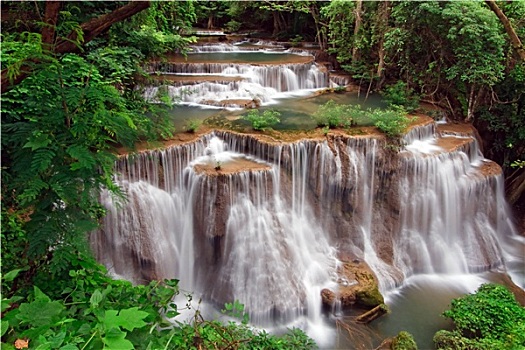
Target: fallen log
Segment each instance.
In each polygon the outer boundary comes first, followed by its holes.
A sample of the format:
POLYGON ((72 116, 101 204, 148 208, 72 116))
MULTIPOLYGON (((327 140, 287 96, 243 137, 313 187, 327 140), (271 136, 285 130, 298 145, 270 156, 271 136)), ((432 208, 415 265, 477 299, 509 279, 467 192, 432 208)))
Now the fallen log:
POLYGON ((389 311, 388 306, 385 304, 381 304, 362 314, 356 318, 356 322, 359 323, 363 323, 367 324, 385 314, 389 311))

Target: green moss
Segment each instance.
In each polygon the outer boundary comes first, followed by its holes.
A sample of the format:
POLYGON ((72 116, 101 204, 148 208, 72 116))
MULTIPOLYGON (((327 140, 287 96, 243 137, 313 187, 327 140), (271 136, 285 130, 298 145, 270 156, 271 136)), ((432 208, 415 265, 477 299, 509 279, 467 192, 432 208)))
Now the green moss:
POLYGON ((356 294, 357 303, 363 306, 374 307, 379 305, 384 304, 384 299, 378 289, 377 285, 370 285, 370 288, 365 289, 357 291, 356 294))
POLYGON ((406 331, 402 331, 398 333, 398 334, 393 340, 391 348, 393 350, 417 350, 418 348, 416 343, 412 335, 406 331))

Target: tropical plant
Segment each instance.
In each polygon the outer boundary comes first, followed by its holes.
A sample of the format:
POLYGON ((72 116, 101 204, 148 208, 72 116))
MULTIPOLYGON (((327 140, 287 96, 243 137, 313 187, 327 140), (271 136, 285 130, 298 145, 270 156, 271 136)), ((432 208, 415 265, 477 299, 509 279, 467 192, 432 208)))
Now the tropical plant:
POLYGON ((311 116, 316 122, 318 127, 341 128, 346 128, 352 126, 355 119, 359 119, 362 113, 360 107, 350 105, 338 104, 332 100, 331 100, 319 106, 316 112, 311 116))
POLYGON ((518 304, 513 294, 505 286, 494 284, 482 284, 476 292, 453 300, 451 304, 451 308, 443 313, 444 316, 453 320, 456 328, 452 331, 438 331, 434 337, 434 341, 438 349, 521 349, 525 347, 525 308, 518 304))
POLYGON ((199 120, 194 119, 189 121, 188 121, 185 126, 186 131, 190 133, 195 133, 201 124, 201 121, 199 120))
POLYGON ((382 94, 384 101, 390 106, 400 106, 404 107, 407 112, 411 112, 415 110, 419 107, 419 97, 415 95, 413 89, 408 87, 406 83, 400 80, 392 85, 386 86, 382 94))
MULTIPOLYGON (((259 349, 263 348, 284 349, 315 349, 315 343, 298 329, 291 330, 281 336, 275 336, 248 326, 248 319, 243 305, 237 301, 225 304, 225 315, 241 321, 224 323, 218 320, 210 321, 203 319, 197 308, 192 323, 173 321, 181 309, 174 303, 173 298, 180 293, 177 280, 153 281, 146 285, 132 285, 129 281, 115 280, 107 276, 105 268, 85 256, 73 256, 68 267, 68 279, 53 281, 37 278, 35 285, 28 292, 12 294, 15 283, 20 281, 20 270, 14 270, 2 275, 3 292, 1 332, 3 349, 13 349, 23 343, 31 348, 64 349, 85 349, 184 348, 204 348, 259 349)), ((188 303, 182 308, 191 308, 191 295, 186 295, 188 303)))
POLYGON ((266 110, 261 113, 260 111, 256 110, 250 110, 247 115, 243 115, 243 119, 248 121, 251 123, 254 130, 265 130, 274 126, 280 122, 279 118, 280 114, 279 112, 272 110, 266 110))
POLYGON ((381 131, 385 133, 388 138, 392 139, 399 138, 413 120, 413 118, 408 118, 406 112, 403 107, 398 106, 393 108, 385 109, 373 109, 368 111, 369 116, 373 121, 375 126, 381 131))

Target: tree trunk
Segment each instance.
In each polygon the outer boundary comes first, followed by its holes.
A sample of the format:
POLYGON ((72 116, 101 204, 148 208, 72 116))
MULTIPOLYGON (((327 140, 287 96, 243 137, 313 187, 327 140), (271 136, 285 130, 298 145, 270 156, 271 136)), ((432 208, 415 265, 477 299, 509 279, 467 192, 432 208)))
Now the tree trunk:
POLYGON ((390 15, 391 6, 390 5, 390 1, 386 0, 387 1, 382 1, 379 5, 379 21, 378 28, 379 26, 380 36, 378 50, 378 54, 379 60, 376 74, 378 78, 376 88, 376 90, 380 90, 383 84, 385 79, 384 68, 385 63, 384 60, 385 55, 384 40, 385 35, 387 30, 388 22, 390 15))
POLYGON ((320 22, 319 15, 319 10, 316 3, 313 3, 313 4, 309 6, 309 10, 314 20, 314 21, 316 28, 316 39, 320 49, 320 50, 325 51, 327 46, 326 43, 327 43, 325 26, 320 22))
POLYGON ((213 29, 214 27, 213 22, 213 18, 214 18, 213 14, 209 14, 208 18, 207 29, 213 29))
POLYGON ((55 31, 61 5, 61 1, 47 1, 46 3, 44 21, 45 25, 42 30, 42 38, 43 49, 48 51, 52 51, 55 38, 55 31))
POLYGON ((352 62, 354 62, 358 60, 359 56, 359 52, 356 44, 357 40, 357 36, 359 32, 362 22, 362 0, 356 0, 355 18, 354 37, 354 44, 352 50, 352 62))
POLYGON ((499 7, 494 0, 487 0, 485 1, 490 8, 496 15, 499 19, 503 25, 508 35, 512 46, 519 56, 522 61, 525 61, 525 50, 518 36, 512 26, 510 22, 506 16, 499 7))
MULTIPOLYGON (((87 43, 110 28, 114 24, 132 16, 137 13, 149 7, 150 1, 133 1, 111 12, 92 19, 84 23, 80 26, 84 35, 83 40, 83 44, 87 43)), ((7 69, 2 70, 1 79, 1 92, 4 93, 25 79, 33 69, 35 63, 39 63, 35 60, 31 60, 21 67, 20 74, 11 81, 9 80, 7 69)), ((67 38, 58 42, 54 47, 52 51, 57 54, 80 51, 80 46, 76 43, 77 33, 74 31, 69 34, 67 38)), ((46 20, 56 19, 58 15, 57 1, 50 1, 46 3, 46 20), (48 16, 48 5, 49 7, 49 19, 48 16)), ((43 41, 45 37, 47 41, 54 37, 55 29, 51 30, 46 26, 42 33, 43 41)), ((50 42, 42 41, 46 44, 50 42)))

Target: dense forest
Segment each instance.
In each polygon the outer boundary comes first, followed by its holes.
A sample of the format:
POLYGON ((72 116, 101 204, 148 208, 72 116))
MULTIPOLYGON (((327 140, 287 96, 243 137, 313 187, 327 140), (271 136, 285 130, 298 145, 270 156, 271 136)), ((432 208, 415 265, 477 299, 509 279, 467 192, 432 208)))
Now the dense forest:
POLYGON ((149 81, 142 64, 172 52, 183 53, 197 40, 192 28, 220 29, 288 43, 311 42, 318 44, 318 59, 332 63, 333 67, 351 75, 353 84, 365 92, 386 92, 408 107, 424 103, 435 106, 436 117, 474 125, 479 133, 485 156, 498 162, 504 171, 508 201, 521 213, 525 212, 525 6, 524 1, 333 1, 80 1, 2 1, 2 93, 1 100, 2 122, 2 349, 27 347, 44 349, 149 348, 249 348, 302 349, 316 347, 299 329, 278 337, 247 327, 241 304, 226 304, 225 313, 241 319, 237 324, 203 320, 195 309, 195 323, 166 329, 165 315, 174 316, 184 307, 173 303, 171 297, 180 293, 175 280, 134 287, 128 282, 112 280, 91 255, 86 234, 96 228, 106 209, 98 201, 103 188, 110 189, 115 197, 124 200, 124 195, 112 179, 116 148, 124 145, 132 149, 137 141, 170 139, 174 132, 165 106, 146 102, 140 88, 149 81))

